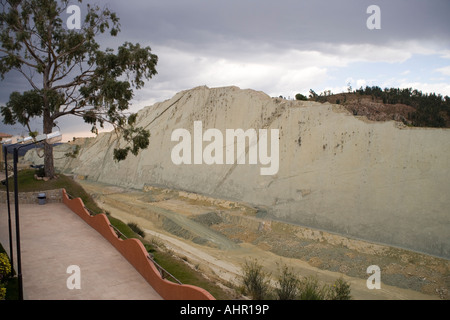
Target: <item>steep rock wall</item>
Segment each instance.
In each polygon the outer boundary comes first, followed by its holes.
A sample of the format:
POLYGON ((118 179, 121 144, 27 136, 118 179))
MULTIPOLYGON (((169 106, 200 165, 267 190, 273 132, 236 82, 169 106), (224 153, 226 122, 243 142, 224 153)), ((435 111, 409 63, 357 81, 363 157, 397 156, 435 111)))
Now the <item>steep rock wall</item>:
POLYGON ((78 157, 57 162, 60 170, 86 176, 92 180, 139 189, 149 185, 180 189, 220 198, 247 202, 265 208, 268 217, 371 241, 403 247, 443 257, 450 258, 450 129, 408 128, 396 122, 372 122, 355 117, 339 106, 305 101, 290 101, 270 97, 263 93, 234 87, 216 88, 199 87, 179 93, 169 100, 146 108, 139 112, 138 125, 146 127, 151 133, 150 146, 136 157, 131 155, 119 164, 113 160, 113 149, 123 142, 113 133, 107 133, 83 142, 78 157), (203 129, 215 128, 224 133, 226 129, 279 129, 279 169, 276 175, 260 175, 262 165, 238 164, 218 164, 174 165, 171 158, 172 149, 178 142, 171 141, 171 133, 178 128, 188 129, 193 136, 193 121, 202 121, 203 129))

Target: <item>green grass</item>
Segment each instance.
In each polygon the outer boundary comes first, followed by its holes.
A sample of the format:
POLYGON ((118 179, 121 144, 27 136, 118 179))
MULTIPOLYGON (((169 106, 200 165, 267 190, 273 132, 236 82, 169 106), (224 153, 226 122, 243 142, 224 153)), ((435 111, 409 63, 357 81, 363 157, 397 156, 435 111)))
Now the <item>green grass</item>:
MULTIPOLYGON (((77 183, 70 177, 60 174, 57 179, 46 181, 34 179, 35 170, 31 169, 27 169, 19 172, 18 177, 18 188, 19 192, 31 192, 42 191, 65 188, 68 194, 74 197, 78 197, 82 199, 86 207, 95 214, 104 212, 98 207, 90 195, 77 183)), ((13 178, 9 178, 8 183, 10 192, 14 191, 14 183, 13 178)), ((6 190, 5 186, 1 185, 1 190, 6 190)))
MULTIPOLYGON (((197 286, 206 290, 211 294, 218 300, 230 300, 236 298, 228 292, 224 291, 221 287, 214 283, 208 280, 202 276, 201 271, 197 272, 193 272, 192 268, 182 261, 181 261, 168 252, 158 250, 152 253, 156 262, 160 265, 171 274, 184 284, 188 284, 197 286)), ((166 279, 170 281, 170 278, 166 279)))
MULTIPOLYGON (((112 225, 128 238, 135 238, 141 241, 147 249, 154 256, 155 261, 184 284, 194 285, 203 288, 209 292, 217 299, 221 300, 234 298, 215 283, 207 280, 199 271, 194 270, 181 260, 176 258, 170 253, 155 246, 150 242, 144 239, 135 232, 125 223, 118 219, 111 216, 99 207, 91 196, 75 181, 71 178, 60 173, 57 179, 47 181, 37 180, 34 178, 35 170, 27 169, 19 172, 18 177, 18 184, 19 192, 32 192, 41 191, 64 188, 70 196, 77 198, 81 198, 86 208, 90 210, 93 214, 105 213, 112 225)), ((9 186, 11 192, 14 188, 13 179, 9 179, 9 186)), ((1 185, 0 190, 6 190, 5 186, 1 185)))

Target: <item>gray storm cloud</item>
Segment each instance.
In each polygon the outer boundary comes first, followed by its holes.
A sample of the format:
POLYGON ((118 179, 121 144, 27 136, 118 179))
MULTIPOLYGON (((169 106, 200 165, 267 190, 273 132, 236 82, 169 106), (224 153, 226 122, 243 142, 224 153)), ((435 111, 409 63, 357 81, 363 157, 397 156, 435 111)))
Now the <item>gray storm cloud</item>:
MULTIPOLYGON (((170 98, 174 93, 199 85, 217 86, 226 85, 236 85, 262 90, 277 90, 290 81, 296 81, 301 85, 316 85, 327 76, 327 68, 335 66, 343 67, 353 61, 372 61, 401 62, 410 58, 412 54, 429 50, 433 52, 445 51, 450 52, 450 20, 448 16, 450 9, 450 0, 423 1, 419 0, 384 1, 360 0, 305 0, 283 0, 279 1, 267 0, 173 0, 161 1, 133 0, 127 1, 112 0, 108 1, 87 1, 111 8, 120 18, 122 31, 117 38, 105 36, 100 41, 104 47, 115 48, 127 40, 151 46, 160 59, 157 68, 159 74, 142 90, 135 94, 134 108, 138 109, 155 102, 170 98), (366 28, 367 13, 365 9, 373 3, 381 8, 381 29, 373 32, 366 28)), ((11 92, 29 90, 27 82, 18 74, 10 74, 2 81, 0 89, 0 105, 6 103, 11 92)), ((80 121, 71 119, 60 121, 68 132, 80 129, 80 121)), ((24 131, 0 124, 0 131, 24 131)))

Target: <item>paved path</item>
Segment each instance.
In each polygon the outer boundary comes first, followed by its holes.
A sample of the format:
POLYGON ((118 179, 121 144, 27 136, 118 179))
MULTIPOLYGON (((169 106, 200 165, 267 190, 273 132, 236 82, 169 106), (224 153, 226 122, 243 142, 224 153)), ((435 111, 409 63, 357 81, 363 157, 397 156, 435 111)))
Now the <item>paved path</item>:
MULTIPOLYGON (((76 299, 87 300, 158 300, 162 299, 159 295, 121 254, 103 237, 63 204, 58 203, 42 205, 20 205, 20 225, 23 286, 24 300, 72 300, 76 299), (67 268, 72 265, 79 266, 81 289, 68 289, 67 282, 72 273, 67 273, 67 268)), ((7 205, 1 203, 0 208, 0 242, 6 251, 9 252, 7 205)), ((18 262, 15 250, 15 225, 13 220, 14 265, 18 262)), ((14 203, 11 202, 11 214, 14 218, 14 203)))

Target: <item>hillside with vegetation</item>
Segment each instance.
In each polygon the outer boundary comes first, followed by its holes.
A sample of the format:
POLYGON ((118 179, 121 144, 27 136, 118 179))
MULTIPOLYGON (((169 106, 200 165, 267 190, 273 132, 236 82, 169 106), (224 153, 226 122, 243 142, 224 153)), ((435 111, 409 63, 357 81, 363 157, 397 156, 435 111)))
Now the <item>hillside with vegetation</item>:
POLYGON ((366 116, 369 120, 378 121, 382 121, 393 120, 402 122, 406 125, 416 127, 425 127, 446 128, 450 128, 450 97, 434 93, 424 93, 418 90, 410 88, 401 89, 397 88, 388 88, 382 89, 377 86, 367 87, 354 90, 349 87, 348 93, 342 93, 334 94, 329 91, 325 91, 319 94, 311 89, 308 98, 300 93, 296 95, 296 100, 308 100, 320 102, 326 102, 343 105, 345 107, 356 116, 366 116))

